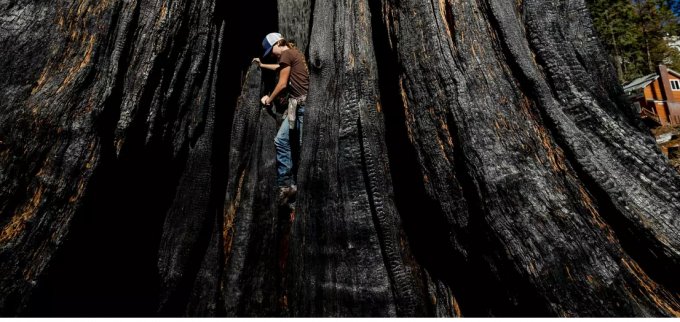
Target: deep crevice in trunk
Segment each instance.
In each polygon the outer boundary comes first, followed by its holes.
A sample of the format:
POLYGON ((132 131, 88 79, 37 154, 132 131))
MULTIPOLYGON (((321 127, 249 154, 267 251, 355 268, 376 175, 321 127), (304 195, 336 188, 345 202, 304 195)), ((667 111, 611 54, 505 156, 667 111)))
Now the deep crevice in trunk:
MULTIPOLYGON (((390 174, 394 188, 395 204, 401 216, 414 255, 424 270, 428 271, 434 278, 442 281, 449 286, 453 286, 454 294, 461 294, 457 289, 452 276, 461 276, 459 266, 463 262, 450 245, 449 225, 443 212, 437 203, 433 201, 426 191, 416 152, 408 138, 403 102, 399 94, 399 76, 401 72, 396 56, 391 52, 389 37, 381 20, 380 0, 370 0, 369 4, 372 15, 372 35, 375 46, 381 104, 385 119, 385 138, 390 166, 390 174)), ((461 297, 456 297, 461 303, 461 312, 468 317, 476 315, 471 307, 482 303, 475 301, 468 303, 466 294, 461 297)), ((435 306, 428 302, 428 310, 431 315, 435 312, 435 306)))
MULTIPOLYGON (((399 78, 402 73, 396 55, 392 52, 385 26, 381 20, 379 1, 370 1, 373 15, 373 33, 380 78, 381 99, 385 115, 386 133, 385 137, 388 148, 391 172, 395 193, 395 201, 404 223, 414 255, 425 270, 429 272, 433 278, 443 281, 445 285, 452 287, 463 316, 545 316, 546 312, 534 310, 516 311, 505 288, 489 269, 489 263, 482 255, 486 250, 495 249, 484 230, 481 217, 484 213, 479 197, 473 193, 475 189, 467 170, 465 160, 453 126, 448 127, 454 142, 455 176, 460 182, 470 215, 469 232, 454 231, 444 212, 424 186, 427 176, 421 173, 417 154, 408 137, 403 101, 399 94, 399 78), (461 253, 452 246, 452 235, 457 235, 458 240, 468 240, 466 254, 461 253)), ((528 296, 530 292, 518 288, 514 291, 528 296)), ((447 124, 453 124, 450 113, 447 113, 447 124)), ((397 45, 398 39, 391 39, 392 47, 397 45)), ((501 280, 511 280, 517 277, 506 277, 501 280)))
MULTIPOLYGON (((119 64, 119 74, 112 94, 104 106, 98 131, 103 144, 101 169, 93 176, 89 190, 94 192, 84 197, 83 207, 74 218, 68 240, 61 246, 41 287, 36 293, 26 315, 65 316, 95 316, 100 315, 143 316, 154 315, 157 295, 156 255, 162 227, 162 220, 172 198, 173 188, 177 183, 182 165, 171 165, 164 161, 172 159, 172 147, 168 142, 158 141, 144 148, 145 127, 141 126, 130 132, 132 137, 138 138, 133 145, 126 146, 125 154, 118 160, 114 145, 114 132, 120 111, 124 79, 131 57, 126 54, 119 64)), ((122 53, 129 53, 140 10, 136 10, 122 53)))
MULTIPOLYGON (((173 200, 180 175, 187 164, 189 141, 174 155, 170 136, 163 135, 163 126, 156 126, 151 137, 147 137, 145 122, 147 111, 142 109, 126 134, 131 144, 124 144, 118 157, 114 145, 114 134, 122 101, 124 78, 133 55, 127 55, 137 34, 135 22, 129 28, 126 44, 122 51, 117 84, 105 106, 99 124, 101 142, 109 143, 102 152, 102 165, 87 189, 94 192, 84 197, 84 206, 74 218, 68 241, 61 246, 47 275, 24 314, 54 316, 155 316, 160 289, 156 269, 156 258, 165 215, 173 200)), ((217 125, 213 138, 213 163, 225 166, 215 168, 214 176, 224 180, 214 180, 213 209, 212 214, 221 213, 226 182, 226 159, 231 121, 240 83, 240 66, 247 66, 251 58, 261 56, 261 47, 233 48, 240 42, 250 43, 275 29, 276 23, 262 23, 259 28, 248 28, 248 32, 238 33, 236 42, 226 41, 226 47, 223 51, 225 65, 220 71, 219 86, 227 89, 218 91, 215 121, 217 125)), ((210 239, 213 220, 208 218, 192 251, 187 269, 169 303, 160 314, 174 316, 183 314, 189 300, 194 281, 210 239)), ((188 23, 183 23, 182 31, 175 35, 175 45, 169 59, 158 61, 146 86, 149 90, 142 95, 141 106, 150 106, 156 84, 161 84, 161 93, 168 90, 173 71, 164 67, 173 65, 188 37, 188 23)), ((173 121, 182 115, 176 104, 182 91, 176 88, 168 99, 172 107, 161 121, 173 121)), ((252 3, 238 5, 242 14, 259 10, 264 17, 275 17, 276 10, 263 11, 263 7, 252 3)), ((183 58, 176 83, 182 84, 191 62, 183 58)), ((245 28, 238 19, 228 19, 228 29, 237 30, 245 28)), ((234 14, 229 7, 217 4, 224 17, 234 14)), ((202 135, 202 129, 198 127, 194 141, 202 135)), ((207 55, 202 64, 207 64, 207 55)))

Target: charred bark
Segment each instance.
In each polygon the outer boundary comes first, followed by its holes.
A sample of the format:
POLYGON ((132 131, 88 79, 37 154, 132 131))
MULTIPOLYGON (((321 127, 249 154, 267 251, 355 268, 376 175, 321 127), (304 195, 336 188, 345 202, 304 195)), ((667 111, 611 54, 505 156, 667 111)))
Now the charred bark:
POLYGON ((190 1, 150 3, 142 1, 81 1, 49 2, 11 1, 2 5, 2 42, 8 45, 2 55, 2 64, 9 73, 3 73, 2 154, 0 158, 1 211, 0 264, 0 311, 1 315, 34 314, 93 315, 87 309, 79 311, 71 301, 88 298, 88 294, 113 294, 111 303, 97 303, 92 306, 94 313, 133 315, 154 313, 156 304, 155 266, 164 214, 168 213, 165 235, 176 229, 183 246, 162 244, 160 264, 165 287, 172 288, 177 272, 186 261, 186 249, 193 247, 198 231, 174 226, 178 216, 197 227, 208 217, 209 198, 192 190, 210 191, 212 171, 209 166, 212 143, 220 27, 214 13, 216 3, 209 1, 190 1), (135 299, 142 303, 139 311, 118 310, 114 307, 134 308, 135 299), (175 262, 164 259, 166 252, 178 255, 175 262), (51 299, 61 304, 50 308, 51 299), (134 294, 148 294, 143 300, 134 294), (14 55, 24 50, 26 55, 14 55))
MULTIPOLYGON (((554 8, 538 1, 526 1, 518 5, 496 0, 471 3, 450 2, 383 1, 383 19, 402 70, 399 80, 409 134, 418 154, 429 196, 438 201, 451 227, 453 247, 465 261, 460 264, 476 267, 475 257, 485 258, 495 289, 501 290, 508 302, 488 303, 490 314, 513 315, 677 315, 678 306, 672 281, 665 288, 648 277, 635 260, 651 266, 671 262, 674 221, 676 200, 671 197, 677 188, 677 174, 665 163, 648 132, 634 116, 602 55, 601 47, 593 37, 585 7, 581 1, 564 2, 554 8), (653 260, 623 246, 632 241, 618 238, 634 238, 625 231, 629 228, 647 249, 659 255, 653 260), (649 173, 658 181, 650 185, 649 173)), ((660 281, 668 280, 670 269, 657 275, 660 281)), ((460 285, 461 294, 470 294, 468 285, 460 285)))
POLYGON ((679 285, 673 274, 680 264, 679 237, 680 175, 670 166, 624 96, 597 38, 582 0, 539 1, 327 0, 273 0, 225 5, 211 0, 160 1, 8 1, 0 6, 0 232, 0 315, 123 316, 582 316, 679 316, 679 285), (298 197, 293 207, 277 207, 274 140, 282 115, 262 107, 258 99, 269 91, 273 77, 252 64, 244 79, 240 68, 261 52, 258 41, 275 27, 278 16, 279 31, 307 54, 311 77, 298 170, 298 197), (270 21, 236 36, 251 27, 233 16, 251 19, 255 8, 270 21), (254 45, 235 49, 232 39, 254 45))
POLYGON ((251 68, 237 108, 232 131, 232 144, 229 157, 229 180, 225 202, 224 221, 222 229, 225 269, 222 281, 222 292, 226 314, 230 316, 276 316, 278 297, 279 264, 277 258, 277 243, 279 215, 285 216, 286 209, 279 209, 276 202, 277 184, 276 159, 274 141, 281 119, 272 110, 261 106, 260 99, 264 94, 260 71, 255 63, 251 68))
POLYGON ((306 114, 299 179, 300 194, 291 234, 287 289, 290 294, 309 294, 289 300, 291 314, 295 316, 322 315, 340 316, 355 315, 425 315, 425 301, 421 273, 410 253, 393 200, 384 140, 384 131, 377 85, 377 72, 371 32, 369 3, 365 1, 316 1, 310 47, 310 59, 311 85, 306 114))
POLYGON ((311 24, 314 5, 315 0, 278 0, 278 12, 279 32, 296 45, 305 55, 307 52, 311 30, 311 24))

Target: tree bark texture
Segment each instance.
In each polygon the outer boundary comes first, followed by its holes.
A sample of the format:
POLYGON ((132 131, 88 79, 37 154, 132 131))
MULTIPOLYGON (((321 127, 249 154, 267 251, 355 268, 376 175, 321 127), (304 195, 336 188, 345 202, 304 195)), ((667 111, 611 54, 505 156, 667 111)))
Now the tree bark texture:
POLYGON ((671 273, 676 253, 673 240, 677 210, 677 172, 672 171, 624 98, 594 36, 583 1, 562 2, 559 6, 538 1, 523 1, 518 5, 506 1, 495 0, 475 3, 452 2, 383 1, 383 19, 390 34, 389 40, 401 66, 399 81, 409 135, 417 151, 429 195, 437 201, 451 226, 453 249, 475 268, 477 246, 484 245, 480 255, 509 305, 485 308, 491 313, 505 314, 586 315, 677 315, 677 305, 671 273), (669 281, 665 288, 649 278, 635 260, 652 269, 659 281, 669 281))
MULTIPOLYGON (((674 275, 680 264, 680 179, 630 105, 596 36, 583 0, 538 1, 480 0, 283 0, 233 5, 207 0, 10 1, 0 4, 0 234, 0 315, 192 316, 678 316, 680 285, 674 275), (261 51, 233 46, 233 34, 250 29, 243 21, 259 5, 277 10, 279 31, 307 54, 311 79, 297 173, 299 194, 293 206, 277 206, 275 138, 282 116, 260 105, 260 98, 269 92, 272 77, 252 63, 243 81, 240 57, 261 51)), ((275 22, 260 27, 275 30, 275 22)))
POLYGON ((398 213, 393 202, 379 97, 376 60, 372 43, 369 2, 363 1, 317 1, 310 45, 311 84, 303 139, 300 172, 300 195, 292 228, 286 286, 289 293, 310 295, 289 300, 291 315, 324 315, 338 316, 359 315, 424 315, 425 303, 421 273, 409 251, 398 213))
MULTIPOLYGON (((120 234, 132 233, 115 248, 136 247, 134 238, 154 237, 161 228, 146 226, 149 219, 168 211, 165 235, 171 233, 178 238, 161 242, 159 265, 164 288, 172 289, 179 270, 187 259, 187 251, 197 239, 197 229, 208 216, 211 182, 210 156, 213 129, 220 26, 214 19, 215 3, 210 1, 149 2, 145 1, 11 1, 3 5, 2 40, 4 44, 3 64, 10 73, 3 80, 2 138, 0 203, 2 208, 2 230, 0 240, 0 289, 3 297, 0 306, 3 315, 22 314, 35 290, 45 278, 46 269, 75 224, 81 229, 99 229, 98 224, 121 229, 120 234), (115 191, 119 187, 130 190, 126 192, 115 191)), ((107 243, 107 238, 124 238, 111 233, 96 241, 107 243)), ((135 274, 129 267, 126 273, 135 274)))
POLYGON ((278 11, 279 31, 288 41, 293 42, 305 55, 307 52, 314 4, 315 0, 278 0, 278 11))
POLYGON ((281 278, 278 256, 279 228, 279 214, 284 218, 291 213, 283 207, 279 208, 276 201, 277 187, 276 154, 274 140, 282 118, 271 109, 262 106, 260 99, 264 94, 261 73, 257 64, 252 64, 248 77, 238 104, 232 130, 232 143, 229 156, 229 177, 222 230, 225 267, 222 288, 225 309, 228 316, 277 316, 279 282, 281 278))

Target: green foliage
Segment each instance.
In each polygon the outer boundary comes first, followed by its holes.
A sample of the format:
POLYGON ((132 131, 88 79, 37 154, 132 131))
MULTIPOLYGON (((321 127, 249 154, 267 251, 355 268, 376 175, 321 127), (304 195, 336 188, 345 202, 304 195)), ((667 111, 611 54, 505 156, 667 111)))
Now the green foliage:
POLYGON ((676 14, 680 12, 680 0, 587 0, 596 30, 616 69, 621 81, 625 81, 656 72, 654 67, 658 64, 664 64, 673 69, 680 70, 680 52, 668 45, 671 37, 680 35, 680 28, 676 14))

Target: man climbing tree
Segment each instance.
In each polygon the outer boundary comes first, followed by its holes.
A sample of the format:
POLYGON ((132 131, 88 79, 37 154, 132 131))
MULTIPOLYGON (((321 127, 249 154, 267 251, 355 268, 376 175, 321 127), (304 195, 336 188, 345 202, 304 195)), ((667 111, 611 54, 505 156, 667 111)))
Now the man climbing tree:
MULTIPOLYGON (((0 4, 0 210, 0 316, 102 316, 680 316, 680 281, 680 174, 669 163, 627 99, 595 31, 584 0, 410 0, 148 1, 12 1, 0 4), (290 197, 299 184, 294 213, 275 204, 274 133, 283 125, 282 140, 292 128, 287 120, 280 126, 260 105, 263 92, 260 69, 252 64, 244 83, 224 34, 251 32, 257 7, 269 7, 287 19, 266 19, 287 34, 266 39, 265 48, 278 57, 282 84, 263 103, 270 104, 283 96, 283 87, 295 92, 295 53, 286 41, 295 39, 309 53, 310 71, 306 134, 297 183, 284 165, 282 194, 290 197), (244 84, 239 101, 235 95, 239 84, 244 84)), ((259 54, 238 52, 244 64, 259 54)), ((614 24, 616 46, 624 46, 614 24)))
POLYGON ((278 33, 270 33, 265 38, 262 45, 266 49, 264 56, 271 55, 278 58, 280 64, 262 64, 259 58, 253 59, 263 68, 280 71, 278 83, 271 95, 266 95, 261 99, 262 105, 269 106, 276 101, 280 107, 287 104, 287 108, 284 112, 284 119, 275 139, 277 154, 277 169, 279 176, 278 183, 279 189, 278 200, 280 205, 285 205, 296 195, 297 189, 293 175, 293 162, 289 131, 298 129, 299 133, 300 143, 302 142, 302 129, 304 110, 309 84, 309 73, 305 58, 299 49, 293 44, 288 42, 278 33))

